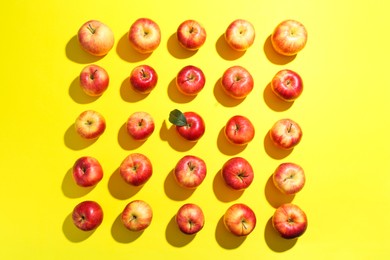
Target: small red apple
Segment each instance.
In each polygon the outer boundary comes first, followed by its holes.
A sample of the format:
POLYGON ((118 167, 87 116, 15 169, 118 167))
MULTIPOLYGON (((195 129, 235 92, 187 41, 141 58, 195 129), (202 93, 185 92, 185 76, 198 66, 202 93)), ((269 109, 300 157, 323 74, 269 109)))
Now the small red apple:
POLYGON ((270 137, 273 143, 278 147, 286 150, 291 149, 298 145, 301 140, 303 134, 301 129, 299 125, 294 121, 290 119, 281 119, 276 122, 271 128, 270 133, 270 137))
POLYGON ((198 141, 203 135, 205 131, 205 124, 201 116, 194 112, 185 112, 183 113, 176 109, 170 112, 169 121, 176 126, 176 130, 181 136, 187 140, 192 141, 198 141))
POLYGON ((97 56, 103 56, 107 54, 112 48, 114 44, 114 35, 111 29, 105 24, 99 21, 95 20, 90 20, 85 23, 80 27, 77 35, 80 45, 84 50, 92 55, 97 56))
POLYGON ((150 137, 153 132, 154 132, 155 126, 154 121, 152 117, 149 113, 140 111, 139 112, 135 112, 128 118, 126 127, 129 134, 133 139, 141 141, 145 140, 150 137))
POLYGON ((153 52, 159 45, 161 41, 161 32, 159 27, 156 22, 148 18, 140 18, 135 21, 131 26, 128 33, 128 38, 132 47, 140 53, 144 54, 153 52))
POLYGON ((80 85, 83 90, 87 95, 92 96, 100 96, 105 92, 108 87, 109 83, 109 76, 106 70, 103 68, 95 64, 91 64, 84 67, 80 74, 80 85))
POLYGON ((253 125, 249 119, 245 117, 240 115, 236 115, 236 116, 231 117, 228 121, 224 129, 225 133, 225 135, 229 141, 233 144, 239 145, 243 145, 247 144, 251 141, 253 140, 255 133, 255 129, 253 125))
POLYGON ((304 171, 302 167, 294 163, 288 163, 283 163, 278 166, 272 176, 274 185, 283 193, 288 195, 292 195, 298 193, 304 187, 305 183, 305 176, 304 171))
POLYGON ((158 81, 158 77, 157 73, 151 66, 145 65, 139 65, 132 70, 130 76, 130 81, 131 85, 135 91, 136 91, 143 94, 147 94, 151 92, 155 87, 156 86, 158 81))
POLYGON ((255 37, 255 31, 254 27, 249 21, 242 19, 237 19, 230 24, 226 30, 225 34, 225 38, 227 42, 231 48, 237 51, 244 51, 248 49, 249 47, 253 45, 255 37))
POLYGON ((252 90, 254 86, 254 81, 251 75, 248 70, 247 70, 241 66, 232 66, 225 71, 221 79, 222 89, 231 97, 237 99, 242 99, 246 97, 252 90))
POLYGON ((205 80, 205 76, 203 72, 200 68, 190 65, 182 68, 179 72, 176 78, 176 85, 179 91, 184 94, 187 95, 191 96, 196 95, 204 88, 206 79, 205 80))
POLYGON ((223 219, 225 227, 233 234, 237 236, 246 236, 250 234, 254 229, 256 225, 256 218, 255 214, 251 208, 246 205, 241 203, 237 203, 229 207, 224 215, 223 219))
POLYGON ((100 226, 103 220, 103 211, 101 207, 97 202, 93 201, 83 201, 74 207, 72 214, 72 219, 75 226, 81 230, 86 231, 90 231, 95 229, 100 226))
POLYGON ((141 231, 145 229, 150 226, 153 217, 153 213, 152 209, 150 205, 144 201, 140 200, 134 200, 126 205, 122 213, 121 218, 122 222, 126 228, 132 231, 136 232, 141 231))
POLYGON ((307 42, 307 37, 308 37, 306 29, 303 24, 295 20, 286 20, 278 24, 274 30, 271 36, 271 42, 273 47, 277 53, 288 56, 292 56, 296 54, 304 48, 307 42))
POLYGON ((99 112, 91 110, 87 110, 83 112, 77 117, 77 118, 75 122, 75 128, 77 133, 82 137, 86 139, 95 139, 97 138, 104 133, 106 127, 106 123, 104 118, 99 112))
POLYGON ((196 234, 198 232, 203 228, 205 222, 205 218, 202 209, 197 205, 191 203, 187 203, 180 207, 175 217, 178 226, 181 232, 188 235, 196 234))
POLYGON ((202 159, 196 156, 190 155, 186 155, 179 160, 175 167, 174 171, 174 175, 176 180, 181 187, 192 189, 198 187, 202 183, 205 178, 207 173, 207 169, 206 164, 202 159))
POLYGON ((241 157, 234 157, 225 162, 221 170, 222 176, 226 184, 230 187, 235 190, 243 190, 249 187, 253 181, 254 177, 254 172, 252 167, 249 162, 245 159, 241 157))
POLYGON ((138 153, 132 153, 125 158, 122 162, 119 169, 120 170, 120 174, 125 181, 127 183, 134 186, 139 186, 145 184, 149 180, 152 175, 153 171, 152 164, 148 157, 142 154, 138 153))
POLYGON ((198 22, 194 20, 186 20, 180 24, 177 30, 177 37, 180 44, 183 48, 190 50, 198 50, 205 43, 207 34, 206 35, 206 31, 202 25, 198 22))
POLYGON ((294 71, 286 69, 283 69, 276 73, 271 82, 271 88, 274 93, 280 98, 285 101, 290 102, 296 100, 300 96, 303 91, 303 83, 302 79, 299 74, 294 71))
POLYGON ((307 228, 308 223, 306 214, 303 210, 296 205, 289 203, 281 205, 279 208, 277 208, 272 218, 272 225, 283 238, 290 239, 296 238, 304 234, 307 228))
POLYGON ((76 184, 82 187, 88 187, 93 186, 100 182, 103 177, 103 170, 99 162, 96 158, 89 156, 83 156, 76 160, 76 161, 73 166, 72 173, 73 179, 75 180, 76 184))

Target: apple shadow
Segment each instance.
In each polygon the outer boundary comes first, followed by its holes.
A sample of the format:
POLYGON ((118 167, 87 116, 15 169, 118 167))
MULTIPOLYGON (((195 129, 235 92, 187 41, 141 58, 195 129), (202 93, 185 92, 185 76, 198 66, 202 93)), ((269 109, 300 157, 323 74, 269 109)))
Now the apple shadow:
POLYGON ((280 112, 288 110, 294 103, 295 102, 287 102, 278 97, 275 93, 274 94, 271 87, 271 83, 268 83, 263 92, 263 98, 268 107, 273 110, 277 112, 280 112))
POLYGON ((220 77, 215 84, 214 87, 214 95, 217 101, 222 105, 226 107, 233 107, 237 106, 245 100, 245 98, 243 99, 235 99, 227 95, 223 89, 222 90, 221 79, 220 77))
POLYGON ((146 98, 149 94, 150 93, 146 94, 140 93, 134 90, 130 82, 130 76, 129 76, 125 79, 124 79, 121 85, 120 90, 120 95, 122 99, 126 102, 133 103, 140 101, 146 98))
POLYGON ((74 101, 79 104, 86 104, 91 103, 98 99, 101 96, 97 96, 95 97, 87 95, 82 89, 80 85, 79 76, 77 76, 72 82, 70 85, 69 90, 69 95, 73 100, 74 101))
POLYGON ((126 150, 134 150, 138 148, 144 144, 147 140, 141 140, 143 141, 133 139, 128 133, 127 130, 127 122, 125 122, 121 127, 119 130, 118 135, 118 142, 121 147, 126 150))
POLYGON ((144 230, 140 231, 132 231, 127 229, 124 225, 121 219, 122 212, 116 218, 112 225, 111 230, 111 234, 113 238, 116 242, 123 243, 125 244, 133 242, 136 240, 143 234, 144 230))
POLYGON ((193 50, 188 50, 184 48, 180 45, 178 41, 176 32, 174 32, 169 38, 167 42, 167 48, 169 53, 174 57, 178 59, 186 59, 191 57, 196 54, 198 50, 192 51, 193 50))
POLYGON ((83 138, 76 132, 74 122, 73 124, 69 126, 64 135, 64 142, 67 147, 73 150, 81 150, 86 148, 90 146, 98 140, 98 138, 94 139, 87 139, 83 138))
POLYGON ((81 64, 85 64, 94 63, 98 61, 104 57, 105 56, 94 56, 88 53, 82 49, 78 41, 78 39, 77 35, 74 35, 68 42, 66 45, 65 50, 66 55, 68 59, 74 62, 81 64))
POLYGON ((272 221, 272 217, 270 217, 266 224, 264 231, 264 235, 265 241, 267 245, 272 251, 277 252, 283 252, 288 250, 292 248, 296 243, 298 239, 297 238, 293 239, 285 239, 281 237, 277 231, 273 228, 272 221))
POLYGON ((225 126, 220 129, 217 140, 217 146, 220 151, 221 152, 226 155, 234 155, 238 154, 244 150, 246 150, 245 149, 247 145, 235 145, 229 142, 226 137, 225 134, 225 126))
POLYGON ((168 95, 171 100, 172 101, 178 103, 188 103, 194 99, 195 99, 196 95, 192 96, 182 94, 178 89, 176 85, 176 78, 173 78, 169 84, 168 87, 168 95))
POLYGON ((294 60, 296 56, 297 55, 289 56, 281 55, 275 51, 272 45, 271 39, 271 35, 269 35, 265 41, 263 47, 264 52, 268 60, 273 63, 277 65, 284 65, 294 60))
POLYGON ((134 63, 142 61, 148 58, 152 53, 150 53, 144 54, 140 53, 132 47, 128 39, 128 33, 126 32, 118 41, 116 49, 116 51, 119 57, 123 60, 132 63, 134 63))
POLYGON ((268 131, 265 136, 264 139, 264 148, 266 152, 271 158, 280 160, 283 159, 289 155, 293 150, 294 149, 285 150, 278 147, 273 143, 270 137, 270 131, 268 131))
POLYGON ((195 189, 187 189, 180 186, 175 179, 174 173, 174 169, 172 169, 167 176, 164 182, 164 190, 166 195, 171 199, 177 201, 182 201, 187 199, 194 193, 195 189))
POLYGON ((232 61, 233 60, 239 59, 241 57, 245 54, 245 51, 237 51, 231 48, 226 41, 225 38, 224 34, 223 34, 217 39, 216 44, 216 49, 220 57, 221 57, 226 60, 232 61))
POLYGON ((213 181, 213 190, 216 197, 219 201, 224 202, 231 202, 236 200, 240 198, 244 192, 246 190, 235 190, 226 185, 226 184, 222 176, 221 170, 219 170, 215 175, 213 181))
POLYGON ((130 198, 136 194, 142 189, 143 185, 138 186, 134 186, 127 183, 125 181, 120 174, 120 172, 119 168, 113 172, 109 179, 108 184, 108 188, 110 193, 114 198, 122 200, 125 200, 130 198))
POLYGON ((82 197, 86 195, 93 190, 96 186, 86 187, 82 187, 77 185, 73 178, 73 167, 71 167, 67 172, 64 177, 63 179, 61 188, 64 195, 69 198, 78 198, 82 197))
POLYGON ((292 202, 295 196, 296 195, 288 195, 284 194, 277 189, 273 182, 273 179, 271 174, 266 183, 264 191, 265 195, 266 198, 268 202, 272 207, 277 208, 283 204, 292 202))
POLYGON ((166 120, 164 120, 160 129, 160 137, 163 141, 167 141, 170 146, 177 151, 182 152, 187 151, 194 147, 197 143, 198 142, 185 140, 184 138, 177 133, 176 126, 175 126, 169 122, 172 125, 168 128, 166 120))
POLYGON ((215 237, 217 242, 222 248, 229 249, 235 249, 242 245, 246 239, 246 236, 236 236, 229 232, 225 226, 223 219, 223 215, 219 220, 216 227, 215 233, 215 237))
POLYGON ((62 228, 63 233, 68 240, 72 242, 76 243, 84 241, 90 237, 95 231, 95 230, 88 231, 84 231, 78 228, 74 225, 72 217, 72 213, 68 214, 63 223, 62 228))
POLYGON ((196 233, 191 235, 192 234, 185 234, 181 232, 176 222, 176 215, 174 215, 170 220, 166 228, 165 235, 167 242, 171 245, 175 247, 183 247, 190 243, 196 236, 196 233))

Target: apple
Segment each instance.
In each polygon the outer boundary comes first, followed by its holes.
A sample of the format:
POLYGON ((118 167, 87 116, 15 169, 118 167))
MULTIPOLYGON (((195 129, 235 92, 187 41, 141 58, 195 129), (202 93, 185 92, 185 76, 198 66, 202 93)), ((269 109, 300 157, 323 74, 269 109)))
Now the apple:
POLYGON ((255 129, 253 125, 249 119, 244 116, 238 115, 231 117, 226 124, 224 129, 225 135, 227 138, 227 140, 233 144, 238 145, 244 145, 249 143, 254 137, 255 133, 255 129))
POLYGON ((74 207, 72 214, 72 219, 75 226, 80 229, 84 231, 90 231, 95 229, 100 226, 103 220, 103 211, 101 207, 97 202, 93 201, 83 201, 74 207))
POLYGON ((307 228, 308 223, 306 214, 303 210, 296 205, 290 203, 286 203, 277 208, 272 218, 272 224, 275 229, 283 238, 290 239, 296 238, 304 234, 307 228))
POLYGON ((174 171, 174 175, 177 182, 181 187, 192 189, 198 187, 202 183, 206 176, 207 172, 207 168, 205 162, 200 158, 196 156, 190 155, 186 155, 179 160, 175 167, 174 171))
POLYGON ((273 182, 277 189, 283 193, 289 195, 295 194, 300 191, 304 187, 305 183, 305 176, 303 168, 295 163, 287 162, 288 163, 283 163, 278 166, 272 176, 273 182))
POLYGON ((251 75, 248 70, 247 70, 241 66, 232 66, 225 71, 221 79, 222 89, 231 97, 237 99, 242 99, 246 97, 252 90, 254 86, 254 81, 251 75))
POLYGON ((284 69, 277 72, 273 78, 271 82, 271 88, 274 93, 280 98, 285 101, 290 102, 294 101, 300 96, 303 91, 303 83, 302 79, 298 73, 294 71, 288 69, 284 69))
POLYGON ((145 229, 150 226, 153 217, 153 213, 152 209, 150 205, 144 201, 140 200, 134 200, 127 204, 122 213, 121 218, 122 222, 126 228, 132 231, 141 231, 145 229))
POLYGON ((295 55, 303 49, 307 43, 307 39, 308 35, 305 26, 301 23, 295 20, 290 19, 283 21, 277 25, 273 32, 271 36, 271 42, 273 47, 277 53, 287 56, 291 56, 295 55))
POLYGON ((196 95, 204 88, 205 84, 205 76, 202 70, 195 66, 189 65, 184 67, 179 71, 179 72, 176 78, 176 85, 178 89, 181 93, 185 95, 192 96, 196 95))
POLYGON ((234 157, 225 162, 221 170, 222 176, 226 184, 231 188, 235 190, 243 190, 249 187, 253 181, 254 177, 254 172, 252 167, 249 162, 245 159, 241 157, 234 157))
POLYGON ((151 92, 155 87, 157 84, 158 80, 158 76, 156 72, 151 66, 147 65, 139 65, 134 68, 131 72, 130 77, 130 81, 131 85, 135 91, 136 91, 143 94, 147 94, 151 92))
POLYGON ((290 119, 285 118, 287 119, 282 119, 277 121, 271 128, 270 133, 270 137, 273 143, 278 147, 286 150, 291 149, 298 145, 301 140, 303 134, 301 128, 297 123, 290 119))
POLYGON ((157 23, 150 19, 146 18, 139 18, 132 24, 129 30, 128 34, 128 38, 132 47, 140 53, 145 54, 153 52, 159 45, 161 41, 161 32, 159 27, 157 23))
POLYGON ((141 141, 145 140, 150 137, 153 132, 154 132, 155 126, 154 121, 152 117, 149 113, 140 111, 132 113, 127 121, 127 125, 126 126, 128 134, 134 139, 137 140, 141 141))
POLYGON ((197 50, 205 43, 206 37, 207 36, 205 28, 198 22, 194 20, 186 20, 180 24, 177 30, 177 37, 180 45, 184 48, 192 51, 197 50))
POLYGON ((134 186, 139 186, 145 184, 150 178, 152 176, 153 170, 151 162, 148 157, 142 154, 138 153, 132 153, 125 158, 122 162, 119 169, 120 170, 120 174, 125 181, 127 183, 134 186))
POLYGON ((246 236, 250 234, 254 229, 256 225, 256 218, 255 214, 251 208, 246 205, 241 203, 237 203, 229 207, 225 213, 223 217, 224 224, 228 231, 237 236, 246 236))
POLYGON ((79 28, 77 36, 78 36, 78 40, 82 49, 91 54, 95 56, 103 56, 107 54, 112 48, 114 44, 114 35, 111 29, 105 24, 97 20, 90 20, 85 23, 79 28))
POLYGON ((77 133, 82 137, 86 139, 95 139, 102 135, 104 132, 106 127, 106 123, 104 118, 99 112, 92 110, 87 110, 83 112, 77 117, 77 118, 75 122, 75 128, 77 133))
POLYGON ((254 27, 249 21, 242 19, 238 19, 234 21, 233 21, 228 27, 225 32, 225 38, 229 46, 233 49, 237 51, 244 51, 248 49, 254 43, 255 37, 255 31, 254 27))
POLYGON ((176 130, 181 136, 187 140, 192 141, 198 141, 203 135, 205 131, 205 124, 201 116, 194 112, 185 112, 183 113, 176 109, 170 112, 169 121, 176 126, 176 130))
POLYGON ((103 177, 103 170, 101 165, 97 159, 93 157, 89 156, 83 156, 76 160, 76 161, 73 166, 72 173, 73 179, 75 180, 76 184, 82 187, 88 187, 93 186, 100 182, 103 177))
POLYGON ((81 72, 79 77, 80 81, 80 85, 83 90, 87 95, 92 96, 100 96, 105 92, 108 87, 109 83, 109 76, 106 70, 103 68, 95 64, 91 64, 84 67, 81 72))
POLYGON ((203 228, 205 221, 204 215, 202 210, 198 205, 190 203, 187 203, 180 207, 175 217, 176 222, 181 232, 188 235, 196 234, 198 232, 203 228))

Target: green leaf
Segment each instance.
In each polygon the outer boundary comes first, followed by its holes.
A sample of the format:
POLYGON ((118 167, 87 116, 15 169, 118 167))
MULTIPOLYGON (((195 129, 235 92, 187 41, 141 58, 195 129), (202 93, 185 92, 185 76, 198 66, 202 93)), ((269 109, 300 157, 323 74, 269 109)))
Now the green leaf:
POLYGON ((175 109, 171 111, 169 117, 169 121, 173 124, 177 126, 183 126, 187 125, 187 121, 184 115, 180 110, 176 109, 175 109))

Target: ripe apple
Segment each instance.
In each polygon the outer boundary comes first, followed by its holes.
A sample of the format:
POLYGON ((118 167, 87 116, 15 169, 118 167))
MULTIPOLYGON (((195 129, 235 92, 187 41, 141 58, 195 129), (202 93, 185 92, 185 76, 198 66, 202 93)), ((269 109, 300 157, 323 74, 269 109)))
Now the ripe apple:
POLYGON ((277 53, 287 56, 292 56, 296 54, 304 48, 307 42, 307 37, 308 37, 306 29, 303 24, 295 20, 286 20, 277 25, 273 32, 271 36, 271 42, 273 47, 277 53))
POLYGON ((76 184, 82 187, 88 187, 93 186, 100 182, 103 177, 103 170, 100 163, 99 162, 96 158, 89 156, 85 156, 81 157, 74 163, 72 171, 73 175, 73 179, 75 180, 76 184))
POLYGON ((303 91, 303 83, 302 79, 298 73, 294 71, 286 69, 284 69, 277 72, 273 78, 271 82, 271 88, 274 93, 280 98, 285 101, 290 102, 296 100, 300 96, 303 91))
POLYGON ((150 19, 146 18, 140 18, 135 21, 131 26, 128 33, 128 38, 132 47, 137 51, 144 54, 153 52, 159 46, 161 39, 161 34, 160 29, 157 23, 150 19))
POLYGON ((185 234, 190 235, 194 234, 198 232, 203 228, 205 220, 204 215, 202 210, 198 205, 190 203, 187 203, 180 207, 175 217, 178 226, 181 232, 185 234))
POLYGON ((77 36, 81 47, 87 52, 95 56, 103 56, 107 54, 112 48, 114 44, 114 35, 111 29, 105 24, 99 21, 95 20, 90 20, 83 24, 79 29, 77 36))
POLYGON ((106 127, 106 123, 104 118, 99 112, 92 110, 86 110, 79 115, 76 120, 75 123, 76 132, 82 137, 86 139, 93 139, 97 138, 104 133, 106 127))
POLYGON ((296 205, 290 203, 286 203, 277 208, 272 218, 272 225, 279 233, 283 238, 290 239, 296 238, 302 235, 306 231, 308 223, 307 218, 305 212, 296 205))
POLYGON ((157 85, 158 77, 157 73, 156 72, 151 66, 145 65, 140 65, 135 67, 132 71, 130 75, 130 81, 131 85, 135 91, 136 91, 143 94, 147 94, 151 92, 155 87, 157 85))
POLYGON ((180 24, 177 30, 177 37, 180 45, 184 48, 190 50, 196 50, 200 48, 205 42, 206 38, 206 31, 204 27, 198 22, 194 20, 186 20, 180 24))
POLYGON ((174 175, 176 180, 181 187, 192 189, 198 187, 202 183, 206 176, 207 172, 207 168, 205 162, 200 158, 196 156, 190 155, 186 155, 179 160, 175 167, 174 171, 174 175))
POLYGON ((205 76, 203 72, 200 68, 190 65, 182 68, 179 72, 176 78, 176 85, 179 91, 184 94, 187 95, 192 96, 196 95, 202 90, 205 85, 205 76))
POLYGON ((237 203, 229 207, 224 215, 223 219, 225 227, 233 234, 237 236, 246 236, 250 234, 254 229, 256 225, 256 218, 255 214, 251 208, 246 205, 241 203, 237 203))
POLYGON ((230 187, 235 190, 243 190, 249 187, 252 182, 253 182, 254 176, 253 168, 247 160, 241 157, 234 157, 225 162, 221 170, 222 176, 226 184, 230 187))
POLYGON ((233 21, 228 27, 225 32, 225 38, 227 42, 231 48, 237 51, 244 51, 248 49, 253 44, 255 37, 255 31, 254 27, 249 21, 241 19, 236 19, 238 20, 233 21))
POLYGON ((100 96, 105 92, 108 87, 109 83, 109 76, 106 70, 98 65, 92 64, 88 65, 83 68, 80 74, 80 85, 83 90, 87 95, 92 96, 100 96))
POLYGON ((80 229, 84 231, 90 231, 96 229, 102 223, 103 219, 103 211, 101 207, 97 202, 93 201, 83 201, 74 207, 72 214, 72 219, 75 226, 80 229))
POLYGON ((221 82, 224 91, 230 96, 236 99, 242 99, 246 97, 252 90, 254 86, 254 81, 251 75, 248 70, 247 70, 241 66, 232 66, 225 71, 222 77, 221 82))
POLYGON ((272 127, 270 131, 270 137, 272 141, 277 147, 288 150, 293 148, 301 141, 302 135, 302 131, 300 127, 297 123, 290 119, 281 119, 276 122, 272 127))
POLYGON ((183 113, 176 109, 170 112, 169 121, 176 126, 176 130, 181 136, 187 140, 192 141, 198 141, 203 135, 205 131, 205 124, 201 116, 194 112, 185 112, 183 113))
POLYGON ((134 186, 139 186, 145 184, 150 178, 152 176, 153 170, 151 162, 145 155, 138 153, 132 153, 125 158, 122 162, 120 166, 120 174, 125 181, 127 183, 134 186))
POLYGON ((283 193, 288 195, 292 195, 298 192, 304 187, 305 183, 305 176, 303 168, 297 164, 288 162, 289 163, 283 163, 278 166, 272 176, 274 185, 283 193))
POLYGON ((135 200, 127 204, 122 213, 121 218, 122 222, 126 228, 132 231, 141 231, 145 229, 150 226, 153 217, 153 213, 152 209, 150 205, 144 201, 140 200, 135 200))
POLYGON ((237 115, 230 118, 225 126, 224 131, 225 131, 225 135, 229 141, 233 144, 240 145, 244 145, 249 143, 254 137, 255 133, 255 129, 253 125, 249 119, 245 117, 240 115, 237 115))
POLYGON ((132 138, 136 140, 141 140, 139 141, 145 140, 150 137, 153 132, 154 132, 155 126, 154 121, 152 117, 149 113, 140 111, 132 113, 127 121, 127 131, 132 138))

